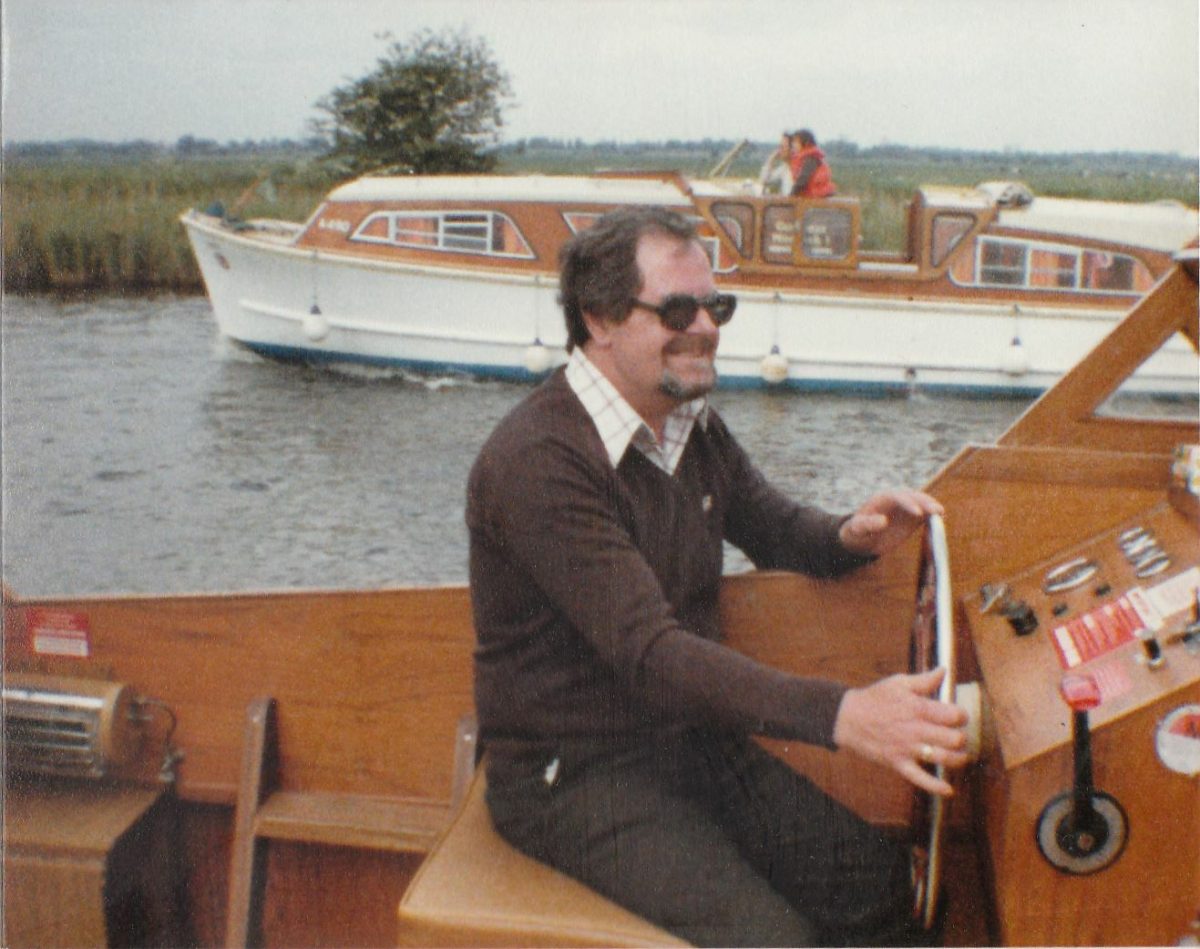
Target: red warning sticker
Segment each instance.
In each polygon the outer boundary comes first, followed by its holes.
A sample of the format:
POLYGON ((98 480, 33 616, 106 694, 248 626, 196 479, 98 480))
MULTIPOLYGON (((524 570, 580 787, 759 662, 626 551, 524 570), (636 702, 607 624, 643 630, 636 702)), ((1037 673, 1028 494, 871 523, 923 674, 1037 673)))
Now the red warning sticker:
POLYGON ((87 615, 80 612, 45 608, 31 607, 27 613, 27 625, 31 650, 36 654, 87 658, 90 654, 90 630, 87 615))
POLYGON ((1054 628, 1050 633, 1062 667, 1069 669, 1094 659, 1136 639, 1138 632, 1149 625, 1127 594, 1116 600, 1075 617, 1065 624, 1054 628))

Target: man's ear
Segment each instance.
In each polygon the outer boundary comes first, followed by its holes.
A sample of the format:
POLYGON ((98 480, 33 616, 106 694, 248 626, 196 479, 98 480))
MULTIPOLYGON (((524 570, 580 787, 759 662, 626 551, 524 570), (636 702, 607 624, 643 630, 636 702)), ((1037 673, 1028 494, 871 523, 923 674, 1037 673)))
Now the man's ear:
POLYGON ((586 327, 592 340, 599 346, 604 347, 608 345, 611 334, 612 322, 606 318, 584 311, 582 315, 586 327))

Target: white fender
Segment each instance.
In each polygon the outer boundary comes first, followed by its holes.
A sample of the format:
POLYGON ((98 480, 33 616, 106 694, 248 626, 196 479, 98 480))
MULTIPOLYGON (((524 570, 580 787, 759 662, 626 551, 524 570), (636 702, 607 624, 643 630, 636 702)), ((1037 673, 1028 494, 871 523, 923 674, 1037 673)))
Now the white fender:
POLYGON ((551 366, 551 357, 549 349, 538 339, 526 349, 524 360, 524 365, 528 372, 535 375, 544 374, 551 366))
POLYGON ((789 373, 789 364, 787 358, 780 353, 778 346, 773 346, 770 353, 763 359, 760 368, 761 377, 769 384, 777 384, 786 380, 789 373))
POLYGON ((1002 368, 1005 373, 1012 376, 1022 376, 1030 370, 1030 362, 1029 357, 1019 337, 1014 337, 1002 358, 1002 368))
POLYGON ((330 328, 329 323, 315 305, 311 312, 305 315, 302 320, 302 329, 306 337, 313 342, 318 342, 327 336, 330 328))

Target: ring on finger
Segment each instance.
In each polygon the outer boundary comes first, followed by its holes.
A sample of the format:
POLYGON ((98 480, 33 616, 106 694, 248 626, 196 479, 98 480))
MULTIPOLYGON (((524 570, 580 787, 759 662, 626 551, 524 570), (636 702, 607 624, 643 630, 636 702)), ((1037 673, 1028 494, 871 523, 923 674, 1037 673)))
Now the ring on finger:
POLYGON ((929 743, 924 743, 920 745, 918 752, 919 760, 926 762, 931 762, 934 760, 935 750, 929 743))

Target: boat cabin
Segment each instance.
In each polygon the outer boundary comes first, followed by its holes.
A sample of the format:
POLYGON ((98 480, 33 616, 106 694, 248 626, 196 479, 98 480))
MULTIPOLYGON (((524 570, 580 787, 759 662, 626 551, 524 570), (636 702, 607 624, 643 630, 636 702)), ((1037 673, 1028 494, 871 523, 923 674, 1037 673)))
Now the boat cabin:
POLYGON ((720 282, 799 287, 852 278, 857 286, 893 293, 897 278, 912 284, 943 284, 945 292, 1026 290, 1033 298, 1046 291, 1094 300, 1108 295, 1128 303, 1146 292, 1169 265, 1171 255, 1195 235, 1195 212, 1172 203, 1136 206, 1035 197, 1019 183, 990 182, 975 188, 930 186, 919 188, 909 205, 907 234, 902 252, 863 251, 861 205, 855 197, 812 199, 753 195, 710 182, 688 180, 676 174, 617 173, 586 178, 545 176, 399 179, 363 178, 335 189, 293 240, 298 248, 447 267, 484 267, 556 275, 558 246, 605 211, 624 204, 654 204, 672 208, 697 220, 720 282))
POLYGON ((1035 199, 1021 188, 1005 184, 998 189, 985 185, 978 188, 922 187, 908 206, 905 253, 861 251, 861 208, 856 198, 797 199, 785 198, 695 198, 711 231, 721 237, 716 272, 778 276, 790 269, 856 271, 861 278, 899 273, 929 280, 943 277, 959 288, 1049 290, 1079 294, 1141 295, 1150 288, 1174 248, 1164 247, 1147 256, 1131 253, 1126 245, 1099 241, 1098 233, 1081 226, 1073 233, 1065 229, 1065 220, 1025 212, 1008 214, 1006 207, 1028 208, 1035 199))

